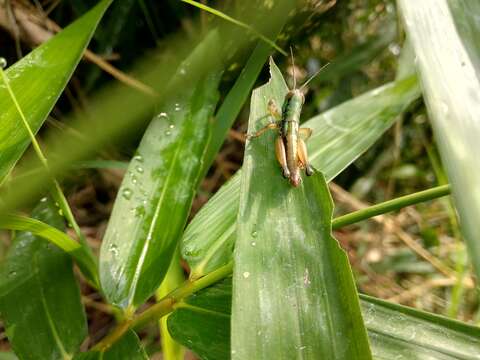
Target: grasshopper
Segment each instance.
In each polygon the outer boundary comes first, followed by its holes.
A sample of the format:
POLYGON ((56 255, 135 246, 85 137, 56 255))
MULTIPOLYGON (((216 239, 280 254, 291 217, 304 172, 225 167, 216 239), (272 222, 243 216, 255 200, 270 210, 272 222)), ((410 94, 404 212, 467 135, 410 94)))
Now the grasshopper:
POLYGON ((300 171, 304 169, 307 176, 310 176, 315 172, 308 160, 307 148, 305 141, 312 135, 312 129, 308 128, 301 128, 299 124, 302 107, 305 101, 305 97, 302 90, 313 78, 317 76, 320 72, 328 63, 321 68, 298 89, 296 87, 295 68, 292 49, 291 49, 294 88, 289 90, 285 97, 282 108, 281 114, 274 100, 270 99, 268 103, 268 110, 270 114, 276 121, 270 123, 255 133, 246 135, 248 140, 259 136, 269 130, 278 130, 278 136, 275 142, 275 151, 277 160, 281 167, 284 178, 288 179, 292 186, 297 187, 301 184, 301 178, 300 171))

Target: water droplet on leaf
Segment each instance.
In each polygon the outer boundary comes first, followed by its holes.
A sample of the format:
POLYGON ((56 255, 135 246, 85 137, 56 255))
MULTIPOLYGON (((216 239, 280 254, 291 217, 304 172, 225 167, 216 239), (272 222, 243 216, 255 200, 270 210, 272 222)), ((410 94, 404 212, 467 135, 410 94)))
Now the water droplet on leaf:
POLYGON ((122 190, 122 195, 126 200, 130 200, 132 196, 133 193, 131 189, 127 188, 126 188, 122 190))
POLYGON ((1 57, 0 58, 0 68, 5 69, 7 66, 7 62, 5 58, 1 57))
POLYGON ((117 256, 119 252, 118 250, 118 246, 115 244, 111 244, 109 247, 109 252, 110 252, 115 256, 117 256))
POLYGON ((248 272, 244 272, 243 275, 243 276, 246 280, 250 275, 250 273, 248 272))

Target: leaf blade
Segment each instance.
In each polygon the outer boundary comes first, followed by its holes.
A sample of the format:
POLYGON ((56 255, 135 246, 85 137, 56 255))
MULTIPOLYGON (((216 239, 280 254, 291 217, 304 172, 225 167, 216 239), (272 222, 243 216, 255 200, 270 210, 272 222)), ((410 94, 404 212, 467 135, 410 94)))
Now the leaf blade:
MULTIPOLYGON (((235 246, 232 305, 232 328, 231 333, 232 359, 246 359, 293 358, 316 359, 320 357, 340 359, 371 359, 367 335, 363 323, 353 277, 346 255, 331 234, 331 217, 333 205, 326 183, 321 172, 304 179, 303 186, 294 188, 282 178, 275 160, 275 139, 277 135, 271 132, 247 141, 243 168, 239 211, 235 246)), ((250 110, 249 133, 254 133, 264 126, 261 122, 271 98, 279 105, 283 103, 288 90, 281 74, 272 60, 270 64, 271 79, 267 84, 253 91, 250 110)))
POLYGON ((480 127, 477 120, 480 112, 480 48, 477 41, 480 30, 480 26, 476 20, 480 15, 480 7, 478 2, 472 1, 424 1, 417 7, 407 1, 398 1, 406 27, 406 30, 413 45, 417 60, 416 62, 428 110, 441 155, 451 184, 454 201, 459 213, 461 226, 477 276, 480 274, 480 243, 477 228, 477 220, 480 214, 480 179, 478 171, 480 160, 477 155, 480 127))
MULTIPOLYGON (((199 182, 203 159, 210 135, 212 125, 210 117, 218 100, 217 86, 220 79, 221 71, 217 69, 203 79, 199 79, 181 94, 176 94, 168 103, 164 104, 161 112, 151 122, 139 146, 137 155, 133 158, 119 191, 102 245, 100 260, 100 276, 103 289, 110 302, 121 307, 133 309, 151 296, 160 284, 167 271, 179 237, 185 224, 194 195, 199 182)), ((176 77, 183 78, 188 71, 188 64, 198 63, 209 49, 216 44, 218 37, 217 32, 212 32, 197 48, 181 67, 176 77)))

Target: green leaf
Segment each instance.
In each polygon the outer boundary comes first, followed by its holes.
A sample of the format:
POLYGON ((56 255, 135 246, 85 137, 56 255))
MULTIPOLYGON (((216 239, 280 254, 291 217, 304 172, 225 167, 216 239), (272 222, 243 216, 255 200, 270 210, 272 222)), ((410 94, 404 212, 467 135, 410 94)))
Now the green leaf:
POLYGON ((422 85, 428 111, 442 160, 452 187, 454 202, 458 210, 461 226, 477 276, 480 276, 480 238, 478 230, 478 220, 480 215, 480 162, 478 140, 480 136, 480 52, 478 41, 480 34, 480 2, 473 0, 462 1, 430 0, 413 3, 402 0, 399 4, 406 26, 406 31, 413 45, 417 61, 416 62, 422 85))
POLYGON ((171 336, 180 343, 192 350, 203 359, 218 360, 230 359, 230 322, 232 289, 231 284, 231 279, 227 279, 216 284, 210 287, 199 291, 194 295, 175 305, 175 311, 168 318, 168 326, 171 336))
MULTIPOLYGON (((480 331, 478 327, 473 326, 433 314, 391 303, 367 296, 361 295, 362 312, 369 335, 373 357, 377 359, 414 359, 419 360, 444 359, 477 359, 480 352, 480 331)), ((229 358, 230 346, 230 338, 231 280, 227 279, 209 288, 200 291, 194 295, 184 300, 169 317, 168 323, 171 334, 179 342, 193 350, 201 359, 224 360, 229 358)))
MULTIPOLYGON (((35 236, 28 232, 20 232, 16 237, 12 246, 0 269, 0 312, 5 324, 7 336, 16 354, 22 359, 48 359, 67 358, 77 351, 81 343, 87 334, 86 320, 83 307, 80 300, 80 291, 72 270, 72 262, 70 256, 61 250, 39 237, 35 236)), ((43 201, 32 211, 34 216, 60 229, 64 229, 63 219, 58 213, 58 208, 51 202, 43 201)))
MULTIPOLYGON (((39 130, 66 85, 78 63, 100 19, 112 0, 103 0, 90 11, 51 39, 37 48, 6 70, 10 85, 34 133, 39 130)), ((0 184, 4 181, 30 143, 30 138, 26 129, 20 122, 18 112, 3 83, 0 87, 0 139, 0 184)))
POLYGON ((105 352, 99 351, 92 351, 79 354, 73 358, 75 360, 148 360, 148 356, 143 349, 136 333, 131 330, 129 330, 122 338, 117 341, 105 352))
MULTIPOLYGON (((410 77, 383 86, 342 104, 330 110, 307 121, 303 126, 313 128, 313 134, 307 144, 312 164, 325 174, 327 181, 332 179, 366 150, 393 124, 397 116, 403 112, 420 94, 418 85, 415 77, 410 77)), ((235 237, 235 228, 240 192, 240 175, 238 172, 230 181, 223 186, 197 214, 187 228, 182 240, 182 255, 187 261, 192 269, 191 278, 198 278, 226 263, 231 260, 235 237)), ((271 71, 280 76, 279 72, 276 68, 271 71)))
MULTIPOLYGON (((61 249, 75 259, 79 267, 89 280, 95 283, 98 278, 97 266, 90 254, 81 244, 70 238, 66 233, 61 231, 54 227, 39 220, 17 215, 9 214, 7 215, 0 215, 0 229, 7 229, 12 230, 27 231, 36 236, 47 240, 61 249)), ((47 201, 47 198, 43 198, 42 201, 47 201)), ((58 213, 58 207, 54 210, 58 213)))
MULTIPOLYGON (((307 359, 329 358, 334 359, 370 359, 370 354, 367 335, 363 323, 353 277, 346 255, 331 234, 331 219, 333 204, 323 175, 319 172, 304 180, 302 186, 294 188, 281 176, 275 157, 275 140, 279 133, 271 131, 247 142, 243 168, 234 265, 232 308, 231 353, 233 359, 279 359, 296 357, 307 359)), ((273 100, 281 107, 288 91, 282 75, 271 61, 271 79, 267 84, 255 90, 252 95, 248 133, 254 133, 263 127, 269 100, 273 100)))
MULTIPOLYGON (((130 310, 143 303, 157 289, 166 273, 179 238, 185 225, 192 201, 200 179, 203 158, 210 134, 212 123, 210 119, 218 99, 217 87, 220 79, 221 71, 217 70, 191 84, 162 107, 147 129, 119 190, 101 249, 100 272, 102 287, 109 301, 114 304, 130 310)), ((218 33, 212 32, 197 48, 183 64, 175 77, 189 79, 190 64, 198 64, 218 42, 218 33)))
POLYGON ((373 353, 376 359, 392 359, 396 358, 409 359, 477 359, 480 352, 480 328, 443 317, 363 295, 361 298, 363 317, 368 330, 373 353))

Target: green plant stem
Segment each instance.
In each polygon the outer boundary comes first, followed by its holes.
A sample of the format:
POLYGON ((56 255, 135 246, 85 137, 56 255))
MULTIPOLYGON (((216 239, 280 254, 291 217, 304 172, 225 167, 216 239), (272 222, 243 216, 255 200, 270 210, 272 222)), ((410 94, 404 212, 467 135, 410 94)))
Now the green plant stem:
POLYGON ((345 226, 353 224, 370 218, 379 215, 392 211, 398 210, 404 207, 426 201, 445 196, 451 194, 451 189, 449 185, 443 185, 437 187, 407 195, 371 206, 367 208, 350 213, 336 218, 332 220, 332 229, 335 230, 345 226))
POLYGON ((127 320, 118 325, 113 331, 92 348, 93 351, 105 351, 124 335, 129 328, 138 328, 153 320, 158 319, 174 310, 175 304, 184 298, 225 278, 231 274, 233 270, 233 261, 221 267, 199 279, 194 281, 187 280, 179 287, 142 313, 136 316, 131 320, 127 320))
MULTIPOLYGON (((139 328, 151 321, 158 319, 174 310, 176 304, 185 298, 231 275, 233 270, 233 260, 227 264, 200 278, 193 281, 189 280, 185 281, 182 285, 167 295, 145 311, 134 317, 133 320, 128 320, 118 325, 112 333, 96 344, 93 350, 106 350, 126 332, 130 328, 139 328)), ((450 194, 450 185, 445 185, 401 197, 372 206, 337 218, 332 221, 332 228, 336 229, 379 215, 411 205, 430 200, 450 194)))
MULTIPOLYGON (((96 263, 95 258, 73 215, 73 214, 64 194, 57 180, 52 175, 51 180, 53 184, 53 188, 51 191, 52 196, 58 205, 63 215, 66 219, 68 223, 74 230, 80 242, 95 265, 96 263)), ((26 118, 17 100, 15 95, 10 86, 8 78, 2 68, 0 66, 0 75, 15 106, 29 135, 35 152, 49 175, 50 171, 47 159, 44 155, 26 118)), ((95 288, 99 288, 98 275, 95 275, 94 284, 95 288)))

